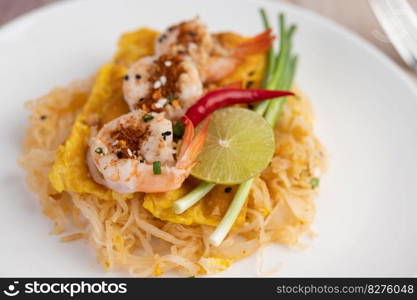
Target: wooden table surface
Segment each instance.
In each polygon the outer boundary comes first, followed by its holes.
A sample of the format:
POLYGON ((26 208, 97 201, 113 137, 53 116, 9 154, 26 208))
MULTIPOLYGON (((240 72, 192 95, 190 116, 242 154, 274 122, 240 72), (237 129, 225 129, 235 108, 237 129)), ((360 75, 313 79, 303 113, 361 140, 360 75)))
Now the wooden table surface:
MULTIPOLYGON (((304 7, 334 20, 340 24, 354 31, 375 45, 389 56, 417 81, 417 76, 409 72, 391 44, 386 38, 384 33, 373 14, 370 8, 367 0, 273 0, 290 3, 304 7)), ((33 9, 58 0, 0 0, 0 25, 5 23, 20 15, 33 9)), ((409 3, 417 10, 417 0, 409 0, 409 3)))

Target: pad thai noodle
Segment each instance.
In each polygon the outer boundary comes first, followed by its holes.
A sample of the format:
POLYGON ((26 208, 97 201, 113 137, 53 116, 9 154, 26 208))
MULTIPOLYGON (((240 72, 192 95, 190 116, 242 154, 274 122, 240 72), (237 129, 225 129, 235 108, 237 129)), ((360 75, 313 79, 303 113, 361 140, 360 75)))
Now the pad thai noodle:
POLYGON ((264 11, 260 10, 265 30, 254 36, 246 37, 230 32, 212 33, 200 17, 175 24, 160 32, 145 27, 122 35, 113 58, 88 79, 75 81, 65 87, 54 88, 47 94, 26 104, 31 117, 19 163, 27 173, 27 184, 38 197, 44 213, 54 224, 52 233, 61 235, 61 242, 86 240, 96 252, 97 261, 107 270, 127 270, 132 276, 149 277, 172 273, 183 276, 195 276, 223 271, 235 261, 253 254, 272 242, 289 247, 305 247, 302 237, 314 235, 310 228, 315 216, 315 200, 321 176, 325 170, 326 153, 312 130, 314 118, 310 101, 293 83, 298 56, 293 53, 293 37, 297 26, 287 24, 284 14, 279 16, 279 36, 275 36, 264 11))

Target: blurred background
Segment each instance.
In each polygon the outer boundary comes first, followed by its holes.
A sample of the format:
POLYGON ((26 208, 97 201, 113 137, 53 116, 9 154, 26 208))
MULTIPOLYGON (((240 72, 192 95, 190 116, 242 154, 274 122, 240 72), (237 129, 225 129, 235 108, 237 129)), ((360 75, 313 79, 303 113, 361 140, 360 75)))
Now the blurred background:
MULTIPOLYGON (((343 26, 357 33, 383 51, 389 56, 417 81, 417 76, 408 69, 386 36, 372 11, 368 0, 277 0, 270 0, 289 3, 306 8, 326 17, 332 19, 343 26)), ((64 0, 0 0, 0 26, 22 14, 41 6, 54 2, 64 0)), ((417 0, 407 0, 416 11, 417 9, 417 0)), ((406 1, 404 0, 396 0, 399 1, 406 1)))

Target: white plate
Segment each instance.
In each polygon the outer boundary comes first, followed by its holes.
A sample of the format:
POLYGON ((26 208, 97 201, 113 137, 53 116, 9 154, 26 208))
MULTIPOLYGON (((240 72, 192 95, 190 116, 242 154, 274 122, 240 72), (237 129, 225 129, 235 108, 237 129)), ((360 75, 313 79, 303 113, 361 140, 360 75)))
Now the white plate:
MULTIPOLYGON (((161 29, 170 24, 200 14, 213 30, 231 30, 246 34, 254 34, 262 30, 257 10, 261 6, 267 8, 271 16, 283 10, 292 22, 296 22, 299 28, 296 38, 296 51, 300 54, 301 60, 296 81, 311 98, 317 117, 317 133, 331 154, 331 164, 328 174, 322 179, 315 229, 319 235, 307 250, 295 250, 277 246, 267 248, 264 252, 265 270, 271 269, 282 262, 284 267, 274 276, 413 276, 417 274, 417 185, 415 180, 417 171, 417 92, 413 84, 396 65, 367 43, 333 23, 304 10, 270 1, 215 0, 207 1, 165 1, 161 0, 143 1, 78 0, 59 3, 39 10, 5 26, 0 32, 0 97, 2 104, 0 115, 1 159, 0 182, 1 200, 0 219, 1 225, 0 276, 110 276, 95 261, 94 253, 82 242, 65 244, 58 242, 58 237, 47 235, 51 228, 50 220, 43 216, 35 198, 24 186, 23 172, 17 167, 15 161, 20 150, 27 114, 23 107, 24 101, 41 95, 56 85, 64 85, 74 79, 89 76, 112 56, 119 33, 145 25, 161 29)), ((256 276, 256 257, 252 256, 236 264, 220 276, 256 276)))

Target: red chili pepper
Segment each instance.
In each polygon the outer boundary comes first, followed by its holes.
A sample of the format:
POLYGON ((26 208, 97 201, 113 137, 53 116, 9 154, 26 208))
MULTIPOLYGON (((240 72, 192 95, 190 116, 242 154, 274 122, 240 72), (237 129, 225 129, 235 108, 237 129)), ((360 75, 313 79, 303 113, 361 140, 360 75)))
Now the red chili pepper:
POLYGON ((294 95, 294 93, 287 91, 279 91, 256 89, 221 89, 209 92, 188 109, 185 115, 187 117, 191 120, 194 126, 196 126, 206 117, 214 111, 221 108, 235 104, 244 103, 250 103, 275 98, 294 95))

